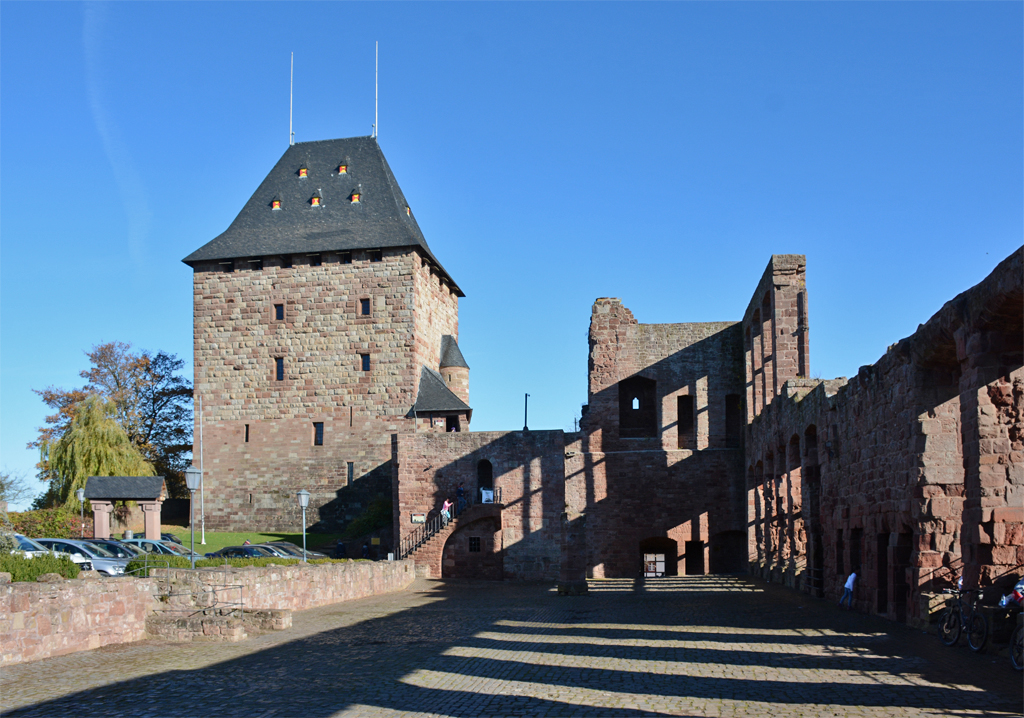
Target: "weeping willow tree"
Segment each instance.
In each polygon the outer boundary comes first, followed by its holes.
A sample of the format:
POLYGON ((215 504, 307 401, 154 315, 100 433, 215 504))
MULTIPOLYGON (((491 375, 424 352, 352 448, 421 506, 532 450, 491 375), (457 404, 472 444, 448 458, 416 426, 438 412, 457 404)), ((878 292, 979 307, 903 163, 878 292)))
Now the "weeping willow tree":
POLYGON ((51 470, 53 478, 52 490, 60 505, 71 511, 78 511, 80 507, 76 494, 77 489, 84 488, 88 476, 155 476, 154 467, 145 459, 116 420, 117 406, 111 401, 107 401, 98 395, 91 395, 85 399, 70 425, 57 439, 42 442, 40 449, 42 462, 51 470))

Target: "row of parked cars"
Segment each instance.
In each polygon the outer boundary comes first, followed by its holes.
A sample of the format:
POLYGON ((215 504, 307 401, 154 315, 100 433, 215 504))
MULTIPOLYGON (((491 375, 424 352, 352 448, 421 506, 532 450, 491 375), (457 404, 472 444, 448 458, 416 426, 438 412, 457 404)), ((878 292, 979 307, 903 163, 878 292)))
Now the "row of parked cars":
MULTIPOLYGON (((135 558, 146 556, 179 556, 187 559, 193 557, 198 560, 204 557, 187 549, 174 534, 163 533, 160 540, 140 539, 67 539, 46 538, 32 539, 15 533, 19 551, 29 557, 53 552, 66 555, 83 570, 94 570, 106 576, 119 576, 124 574, 126 565, 135 558)), ((228 547, 216 552, 207 553, 204 558, 252 558, 263 557, 302 558, 302 550, 289 542, 280 541, 263 544, 228 547)), ((326 558, 324 554, 307 550, 306 558, 326 558)))

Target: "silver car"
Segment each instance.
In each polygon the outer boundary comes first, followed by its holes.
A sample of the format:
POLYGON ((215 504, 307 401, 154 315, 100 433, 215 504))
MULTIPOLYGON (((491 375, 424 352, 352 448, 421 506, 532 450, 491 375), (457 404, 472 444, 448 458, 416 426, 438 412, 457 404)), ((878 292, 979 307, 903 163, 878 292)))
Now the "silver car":
POLYGON ((123 575, 128 560, 117 558, 114 553, 101 546, 89 544, 83 541, 64 539, 43 538, 34 540, 49 549, 69 554, 74 561, 76 556, 83 557, 89 560, 96 571, 111 577, 123 575))

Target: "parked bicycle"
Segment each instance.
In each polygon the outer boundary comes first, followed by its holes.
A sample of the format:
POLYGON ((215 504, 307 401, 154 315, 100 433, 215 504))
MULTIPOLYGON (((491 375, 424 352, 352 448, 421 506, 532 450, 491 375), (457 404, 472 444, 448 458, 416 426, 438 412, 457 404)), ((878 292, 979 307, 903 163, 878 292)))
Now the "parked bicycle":
POLYGON ((980 610, 979 602, 981 591, 977 589, 963 589, 961 578, 956 589, 943 589, 943 593, 953 595, 957 601, 943 612, 939 625, 939 637, 945 645, 951 646, 957 643, 962 631, 966 632, 969 647, 976 652, 980 652, 985 646, 988 635, 987 621, 980 610))
POLYGON ((1004 596, 1000 602, 1000 607, 1016 610, 1012 615, 1018 624, 1011 635, 1009 649, 1009 655, 1011 663, 1018 672, 1024 670, 1024 623, 1021 622, 1020 609, 1024 607, 1024 579, 1020 579, 1010 594, 1004 596))

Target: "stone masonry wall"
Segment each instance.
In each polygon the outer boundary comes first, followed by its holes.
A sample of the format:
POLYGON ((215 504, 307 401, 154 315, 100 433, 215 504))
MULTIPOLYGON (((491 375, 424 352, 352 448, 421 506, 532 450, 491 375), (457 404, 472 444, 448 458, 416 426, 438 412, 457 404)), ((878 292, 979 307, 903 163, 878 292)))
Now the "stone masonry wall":
POLYGON ((638 576, 641 568, 641 542, 664 538, 675 542, 675 554, 668 558, 681 574, 740 570, 745 555, 744 532, 742 434, 727 441, 726 420, 727 396, 735 397, 742 422, 743 360, 740 325, 727 322, 691 324, 642 325, 618 299, 597 299, 593 308, 590 332, 589 403, 578 444, 569 447, 569 453, 579 452, 567 467, 566 492, 569 522, 584 519, 589 575, 596 577, 638 576), (620 382, 635 382, 639 377, 639 411, 653 421, 653 430, 646 436, 623 436, 620 424, 633 394, 620 392, 620 382), (692 407, 692 418, 681 421, 680 408, 692 407), (647 397, 653 397, 653 411, 643 405, 647 397))
POLYGON ((0 584, 0 665, 7 665, 101 647, 140 640, 145 637, 146 617, 157 607, 155 582, 151 579, 100 579, 94 573, 93 577, 51 583, 23 582, 0 584))
MULTIPOLYGON (((862 367, 855 378, 826 381, 793 378, 750 425, 747 449, 749 518, 753 527, 750 560, 753 572, 835 599, 851 569, 860 568, 855 602, 858 609, 916 623, 922 595, 952 584, 960 574, 970 586, 1009 582, 1024 569, 1021 533, 1024 522, 1024 430, 1020 427, 1024 405, 1024 354, 1021 350, 1021 252, 1014 253, 977 286, 954 299, 910 337, 894 344, 876 364, 862 367)), ((760 287, 755 293, 748 316, 759 303, 760 287)))
MULTIPOLYGON (((294 496, 300 488, 312 493, 306 522, 325 530, 340 530, 377 495, 389 493, 390 434, 416 430, 416 421, 407 415, 415 400, 423 351, 434 352, 427 365, 437 368, 441 334, 457 332, 457 298, 434 277, 432 284, 420 275, 429 274, 417 252, 400 248, 383 250, 383 261, 372 262, 367 251, 353 251, 351 263, 343 263, 341 254, 322 254, 322 264, 314 267, 307 256, 292 256, 293 267, 284 267, 281 258, 265 258, 262 268, 224 272, 219 264, 198 265, 194 274, 195 387, 203 400, 203 461, 207 525, 212 529, 294 530, 301 520, 294 496), (275 380, 275 358, 284 358, 284 381, 275 380), (315 445, 315 422, 323 423, 323 445, 315 445), (370 355, 370 371, 363 372, 360 354, 370 355), (276 320, 275 308, 284 305, 284 321, 276 320), (362 315, 362 299, 369 300, 370 315, 362 315), (428 336, 418 337, 416 325, 421 325, 428 336)), ((196 402, 195 455, 199 456, 199 406, 196 402)))
MULTIPOLYGON (((468 432, 441 434, 403 434, 394 438, 395 495, 393 500, 397 543, 417 530, 418 524, 412 524, 412 514, 436 515, 446 495, 455 500, 457 486, 462 481, 473 503, 479 502, 478 473, 480 461, 491 463, 496 502, 501 501, 500 526, 490 528, 492 539, 500 528, 503 574, 506 579, 553 580, 557 579, 560 557, 560 518, 564 508, 562 489, 565 477, 565 443, 562 431, 531 431, 527 432, 468 432)), ((420 551, 412 556, 417 563, 428 562, 428 575, 441 576, 442 546, 433 551, 420 551)), ((453 546, 465 539, 456 532, 451 539, 453 546)), ((466 571, 477 571, 467 566, 466 571)))

